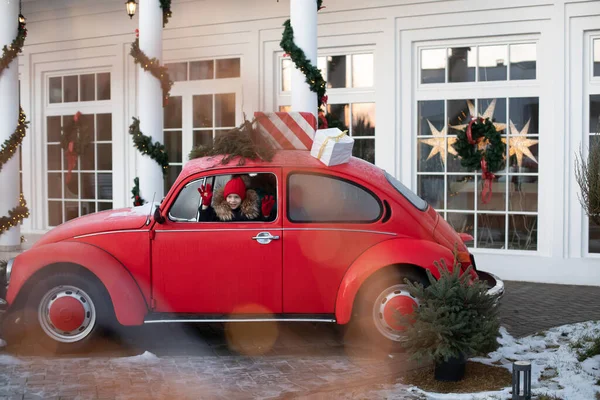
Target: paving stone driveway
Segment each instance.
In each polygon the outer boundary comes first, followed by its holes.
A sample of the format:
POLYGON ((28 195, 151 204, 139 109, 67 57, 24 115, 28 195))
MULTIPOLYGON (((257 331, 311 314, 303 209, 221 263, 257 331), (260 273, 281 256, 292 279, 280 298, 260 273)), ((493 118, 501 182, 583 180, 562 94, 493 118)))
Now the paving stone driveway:
MULTIPOLYGON (((343 336, 342 331, 332 325, 289 324, 267 326, 243 324, 226 330, 222 324, 199 325, 158 325, 130 328, 123 331, 120 341, 100 340, 92 353, 69 357, 40 356, 37 348, 13 344, 0 353, 0 398, 29 399, 39 398, 48 399, 162 399, 331 398, 365 398, 364 393, 375 388, 380 384, 392 382, 406 370, 415 367, 402 353, 378 353, 364 344, 354 343, 343 336)), ((600 320, 600 302, 594 300, 600 297, 600 288, 506 282, 507 291, 501 306, 502 323, 515 336, 524 336, 553 326, 589 320, 600 320)), ((415 399, 419 397, 405 390, 394 394, 396 399, 415 399)))

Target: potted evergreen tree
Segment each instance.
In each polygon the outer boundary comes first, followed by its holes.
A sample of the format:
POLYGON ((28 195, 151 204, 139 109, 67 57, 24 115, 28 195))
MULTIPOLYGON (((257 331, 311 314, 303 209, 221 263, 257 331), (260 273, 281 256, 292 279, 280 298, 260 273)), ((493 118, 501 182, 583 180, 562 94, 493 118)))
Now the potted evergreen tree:
POLYGON ((454 264, 451 272, 444 260, 434 263, 440 274, 440 278, 436 280, 428 270, 429 285, 425 286, 420 283, 407 282, 410 293, 419 299, 419 306, 410 317, 401 317, 406 327, 403 346, 412 354, 412 358, 419 360, 426 359, 433 361, 435 365, 435 379, 442 381, 458 381, 463 378, 467 358, 486 354, 498 348, 499 326, 498 311, 496 305, 497 299, 487 294, 488 287, 483 281, 470 279, 470 267, 463 274, 455 252, 454 264))
MULTIPOLYGON (((575 174, 576 180, 580 189, 579 199, 583 209, 589 220, 589 229, 590 251, 597 251, 600 247, 598 239, 600 238, 600 139, 596 133, 590 140, 589 151, 586 158, 582 146, 576 156, 575 169, 575 174)), ((600 133, 600 126, 595 130, 600 133)))

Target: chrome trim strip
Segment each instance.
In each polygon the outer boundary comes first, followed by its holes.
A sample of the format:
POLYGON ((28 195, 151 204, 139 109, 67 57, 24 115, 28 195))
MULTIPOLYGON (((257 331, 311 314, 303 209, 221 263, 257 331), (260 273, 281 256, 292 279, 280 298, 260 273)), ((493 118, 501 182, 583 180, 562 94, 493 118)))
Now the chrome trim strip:
POLYGON ((10 258, 12 259, 9 259, 6 266, 5 277, 5 283, 8 288, 8 284, 9 285, 13 267, 15 258, 10 258))
POLYGON ((284 228, 284 231, 336 231, 347 232, 368 233, 379 234, 393 236, 397 236, 397 233, 391 232, 385 232, 369 230, 349 229, 326 228, 284 228))
POLYGON ((163 230, 155 230, 156 233, 170 233, 193 232, 209 232, 232 231, 280 231, 285 230, 282 228, 257 227, 255 228, 234 228, 212 229, 185 229, 163 230))
POLYGON ((145 320, 143 324, 160 323, 185 323, 189 322, 193 323, 202 322, 269 322, 317 322, 336 323, 336 319, 320 319, 300 318, 296 319, 276 318, 250 318, 246 319, 242 318, 234 318, 230 319, 224 318, 218 319, 177 319, 155 320, 145 320))
POLYGON ((397 236, 397 234, 392 232, 383 232, 368 230, 341 229, 331 228, 272 228, 266 227, 264 228, 260 227, 255 228, 243 228, 235 229, 237 228, 228 229, 230 228, 216 229, 186 229, 164 230, 156 230, 155 232, 159 233, 192 232, 209 232, 232 231, 255 231, 259 230, 276 231, 328 231, 347 232, 364 233, 379 234, 391 236, 397 236))
POLYGON ((110 234, 121 233, 127 233, 144 232, 148 233, 148 229, 142 230, 137 229, 139 230, 123 230, 111 231, 94 233, 90 234, 86 234, 73 237, 75 239, 83 238, 88 237, 104 235, 110 234))

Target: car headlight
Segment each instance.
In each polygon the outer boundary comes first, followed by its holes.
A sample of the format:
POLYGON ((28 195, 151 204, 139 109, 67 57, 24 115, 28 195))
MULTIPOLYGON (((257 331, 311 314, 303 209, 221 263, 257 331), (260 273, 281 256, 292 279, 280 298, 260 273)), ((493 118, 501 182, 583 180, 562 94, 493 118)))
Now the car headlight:
POLYGON ((12 269, 14 262, 14 258, 13 258, 9 260, 6 267, 6 274, 5 272, 6 278, 6 283, 7 287, 10 281, 10 280, 12 269))

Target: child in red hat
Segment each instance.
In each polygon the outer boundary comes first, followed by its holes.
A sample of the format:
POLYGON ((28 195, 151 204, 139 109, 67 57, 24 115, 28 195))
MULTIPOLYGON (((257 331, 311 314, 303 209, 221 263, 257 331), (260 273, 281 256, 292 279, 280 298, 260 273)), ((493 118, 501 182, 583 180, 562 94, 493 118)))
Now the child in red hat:
POLYGON ((275 202, 273 196, 266 196, 260 205, 258 193, 251 189, 247 189, 245 184, 240 176, 231 178, 223 188, 215 190, 213 202, 213 192, 210 184, 202 185, 198 190, 202 198, 202 203, 199 220, 202 222, 223 221, 221 222, 239 221, 272 220, 271 215, 275 202))

